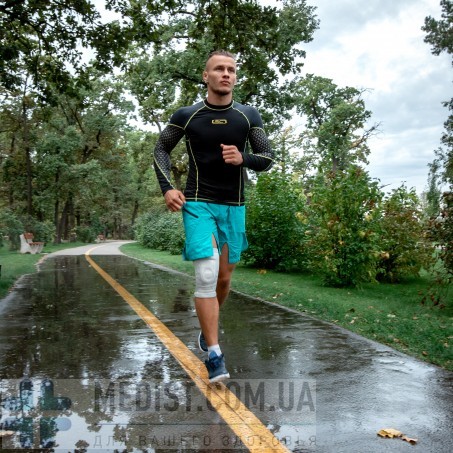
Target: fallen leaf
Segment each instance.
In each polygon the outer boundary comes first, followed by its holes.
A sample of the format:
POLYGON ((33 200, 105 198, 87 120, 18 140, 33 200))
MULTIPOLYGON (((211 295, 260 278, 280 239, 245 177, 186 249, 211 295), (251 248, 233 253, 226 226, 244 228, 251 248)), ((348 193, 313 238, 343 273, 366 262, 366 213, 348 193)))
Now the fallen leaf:
POLYGON ((415 445, 418 441, 418 439, 408 437, 407 435, 403 435, 403 433, 395 429, 391 428, 381 429, 377 434, 381 437, 388 438, 398 438, 411 444, 411 445, 415 445))
POLYGON ((428 356, 428 353, 426 351, 422 351, 422 355, 424 356, 428 356))
POLYGON ((267 272, 268 271, 264 269, 260 269, 256 272, 259 274, 266 274, 267 272))
POLYGON ((408 436, 404 435, 401 439, 405 441, 406 441, 412 445, 415 445, 418 441, 418 439, 410 438, 408 436))
POLYGON ((395 429, 391 428, 385 428, 387 429, 382 429, 377 433, 379 436, 389 438, 400 437, 404 434, 403 433, 395 429))

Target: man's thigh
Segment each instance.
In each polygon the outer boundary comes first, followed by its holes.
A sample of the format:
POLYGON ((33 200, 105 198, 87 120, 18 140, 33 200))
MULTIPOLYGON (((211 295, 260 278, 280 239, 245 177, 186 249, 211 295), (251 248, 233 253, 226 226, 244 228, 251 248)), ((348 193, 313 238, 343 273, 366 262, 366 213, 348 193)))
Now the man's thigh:
POLYGON ((206 207, 206 203, 191 202, 187 202, 183 209, 183 219, 186 239, 183 254, 185 260, 193 261, 204 258, 213 256, 213 237, 218 244, 218 237, 216 221, 211 211, 206 207))

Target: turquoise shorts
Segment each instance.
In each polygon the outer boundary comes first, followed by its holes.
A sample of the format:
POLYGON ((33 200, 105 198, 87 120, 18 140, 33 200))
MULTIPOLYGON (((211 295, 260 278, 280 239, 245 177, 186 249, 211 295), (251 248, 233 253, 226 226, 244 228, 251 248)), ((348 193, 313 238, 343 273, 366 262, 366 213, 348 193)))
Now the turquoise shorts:
POLYGON ((229 252, 229 264, 239 263, 241 252, 247 249, 248 245, 245 232, 245 206, 233 206, 211 203, 188 201, 182 209, 186 240, 183 252, 183 259, 190 261, 209 257, 213 256, 212 237, 214 235, 220 255, 223 245, 227 244, 229 252))

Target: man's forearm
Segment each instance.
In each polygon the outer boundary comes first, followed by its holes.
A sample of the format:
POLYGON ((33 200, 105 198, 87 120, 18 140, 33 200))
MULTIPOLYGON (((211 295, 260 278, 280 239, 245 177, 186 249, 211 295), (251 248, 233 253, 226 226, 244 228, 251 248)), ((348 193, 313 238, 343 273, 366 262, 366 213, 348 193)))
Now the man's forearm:
POLYGON ((171 182, 171 166, 170 153, 177 144, 184 134, 183 130, 177 127, 169 125, 161 133, 155 147, 154 154, 154 167, 159 184, 163 194, 174 188, 171 182))

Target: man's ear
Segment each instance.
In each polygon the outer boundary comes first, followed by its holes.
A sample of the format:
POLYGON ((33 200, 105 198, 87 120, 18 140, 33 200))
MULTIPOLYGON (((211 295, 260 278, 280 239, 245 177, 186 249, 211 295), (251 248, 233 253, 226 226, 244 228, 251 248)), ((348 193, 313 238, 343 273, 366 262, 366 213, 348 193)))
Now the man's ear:
POLYGON ((206 84, 207 80, 207 73, 208 72, 204 71, 202 76, 203 78, 203 80, 206 84))

